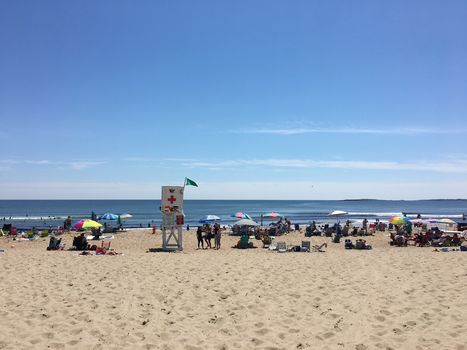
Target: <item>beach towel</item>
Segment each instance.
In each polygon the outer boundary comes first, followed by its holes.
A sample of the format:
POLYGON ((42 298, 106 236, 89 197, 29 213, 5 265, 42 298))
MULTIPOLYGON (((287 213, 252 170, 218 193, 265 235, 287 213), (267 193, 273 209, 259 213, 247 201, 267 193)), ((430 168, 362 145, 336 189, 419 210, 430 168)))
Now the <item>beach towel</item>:
MULTIPOLYGON (((99 237, 99 240, 110 239, 114 239, 114 235, 103 235, 99 237)), ((96 236, 90 235, 88 237, 87 235, 87 240, 94 240, 94 237, 96 236)))

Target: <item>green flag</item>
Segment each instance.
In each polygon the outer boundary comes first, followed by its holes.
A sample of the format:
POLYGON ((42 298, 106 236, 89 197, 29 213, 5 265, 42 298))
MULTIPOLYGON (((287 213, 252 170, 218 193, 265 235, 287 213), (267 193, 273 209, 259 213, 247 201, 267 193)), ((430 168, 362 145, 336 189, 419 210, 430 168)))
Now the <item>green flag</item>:
POLYGON ((198 187, 198 184, 194 181, 188 178, 185 178, 185 185, 189 186, 193 186, 198 187))

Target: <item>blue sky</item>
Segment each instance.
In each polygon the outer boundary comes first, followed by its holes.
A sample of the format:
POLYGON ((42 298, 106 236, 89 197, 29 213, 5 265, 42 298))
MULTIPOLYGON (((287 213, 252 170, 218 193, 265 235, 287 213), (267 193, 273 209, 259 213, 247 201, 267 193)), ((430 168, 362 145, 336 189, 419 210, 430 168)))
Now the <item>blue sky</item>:
POLYGON ((200 183, 200 188, 188 190, 187 198, 292 199, 387 198, 392 199, 443 198, 467 198, 467 2, 463 1, 192 1, 20 1, 0 2, 0 145, 0 198, 159 198, 161 184, 180 184, 186 175, 200 183))

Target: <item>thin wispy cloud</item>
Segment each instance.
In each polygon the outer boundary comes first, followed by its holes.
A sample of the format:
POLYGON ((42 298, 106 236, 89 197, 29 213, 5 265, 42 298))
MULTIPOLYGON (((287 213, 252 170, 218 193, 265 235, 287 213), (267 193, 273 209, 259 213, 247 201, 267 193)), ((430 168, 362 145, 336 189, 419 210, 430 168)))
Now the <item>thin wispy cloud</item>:
POLYGON ((172 158, 174 157, 162 158, 142 157, 126 157, 122 159, 123 161, 134 162, 149 162, 147 163, 156 162, 185 162, 196 161, 196 159, 190 158, 172 158))
POLYGON ((234 133, 255 134, 289 135, 308 134, 363 134, 396 135, 418 135, 439 134, 437 135, 446 134, 467 134, 467 130, 463 129, 452 129, 434 128, 412 127, 390 128, 325 128, 293 127, 291 128, 255 128, 232 130, 230 131, 234 133))
POLYGON ((467 173, 467 160, 462 160, 443 162, 408 162, 386 161, 337 160, 321 160, 299 159, 253 159, 249 160, 227 160, 215 162, 188 162, 183 165, 193 168, 220 169, 234 168, 257 167, 308 169, 317 168, 357 170, 382 170, 401 171, 405 170, 412 171, 421 171, 447 173, 467 173))
POLYGON ((80 170, 92 167, 106 164, 106 162, 71 162, 68 164, 72 169, 76 170, 80 170))
POLYGON ((5 169, 10 170, 15 166, 23 165, 42 166, 54 166, 58 168, 66 168, 76 170, 80 170, 96 166, 102 165, 108 163, 103 161, 62 161, 40 160, 26 160, 8 159, 0 160, 0 164, 5 164, 0 167, 5 169))

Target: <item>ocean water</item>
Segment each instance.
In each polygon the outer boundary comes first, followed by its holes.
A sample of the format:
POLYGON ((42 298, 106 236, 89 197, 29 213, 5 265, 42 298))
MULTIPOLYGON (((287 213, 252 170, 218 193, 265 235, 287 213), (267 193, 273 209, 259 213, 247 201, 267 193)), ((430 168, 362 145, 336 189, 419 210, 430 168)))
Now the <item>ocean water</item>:
MULTIPOLYGON (((274 211, 286 216, 294 223, 304 224, 314 220, 318 222, 330 222, 336 219, 327 215, 334 210, 343 210, 349 213, 345 218, 356 219, 367 218, 371 221, 378 218, 383 220, 403 212, 411 216, 419 214, 426 218, 430 217, 435 218, 447 217, 457 221, 463 221, 463 214, 467 214, 467 200, 431 200, 409 201, 355 200, 336 201, 332 200, 296 200, 186 200, 184 204, 185 222, 193 226, 198 224, 199 219, 205 215, 212 214, 219 216, 224 224, 231 224, 236 221, 231 215, 240 211, 248 213, 254 219, 259 221, 260 215, 267 212, 274 211)), ((76 221, 90 217, 93 210, 97 215, 109 212, 116 214, 129 213, 133 215, 132 219, 123 220, 124 227, 144 227, 161 224, 160 200, 0 200, 0 219, 4 223, 10 223, 19 228, 29 228, 33 226, 41 228, 61 225, 68 214, 76 221)))

